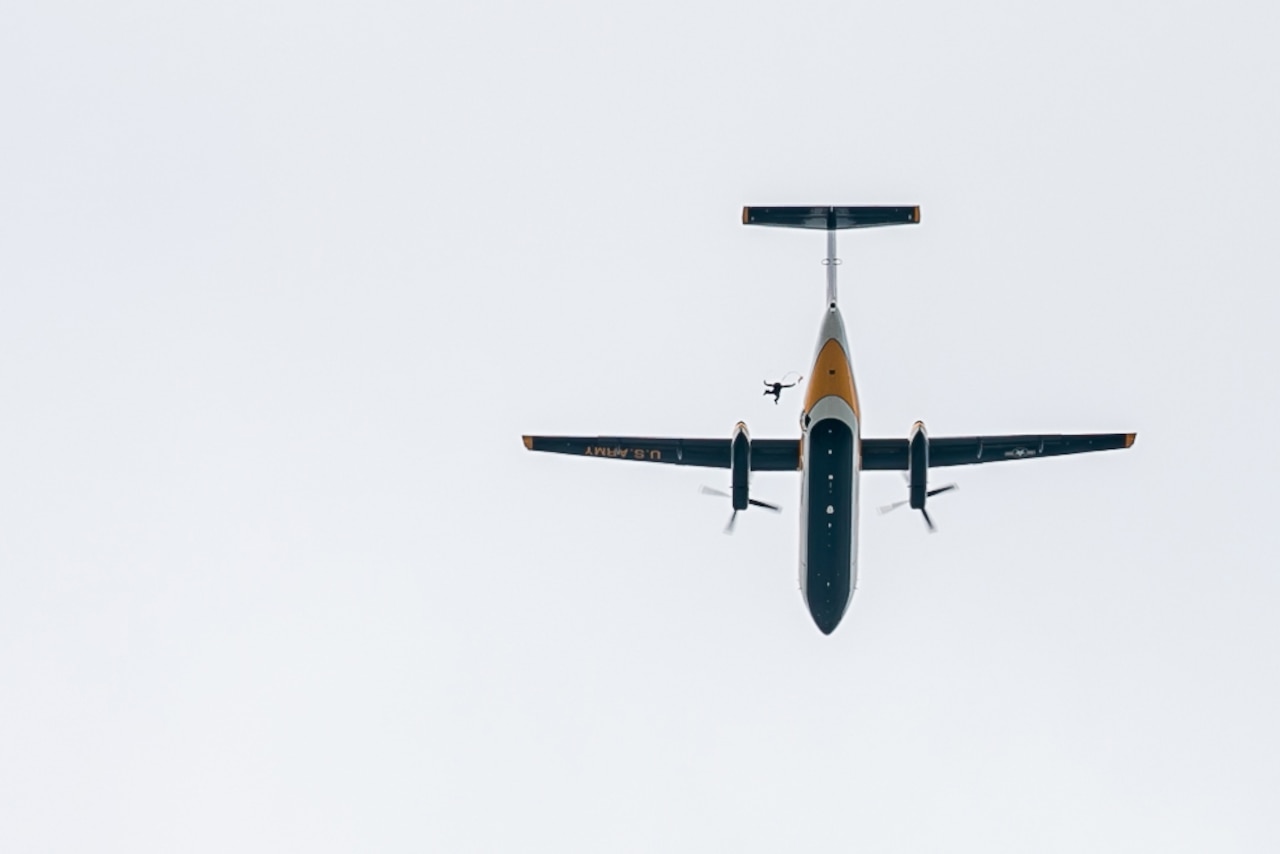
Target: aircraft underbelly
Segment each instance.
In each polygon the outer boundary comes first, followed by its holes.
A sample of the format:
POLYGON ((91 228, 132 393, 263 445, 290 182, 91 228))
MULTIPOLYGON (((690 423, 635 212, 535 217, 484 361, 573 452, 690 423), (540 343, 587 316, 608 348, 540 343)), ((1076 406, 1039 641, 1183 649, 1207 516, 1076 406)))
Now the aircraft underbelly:
POLYGON ((801 570, 801 585, 811 616, 822 632, 829 634, 839 624, 850 602, 856 583, 857 458, 857 420, 832 417, 813 422, 807 432, 805 451, 805 483, 802 497, 804 530, 801 570))

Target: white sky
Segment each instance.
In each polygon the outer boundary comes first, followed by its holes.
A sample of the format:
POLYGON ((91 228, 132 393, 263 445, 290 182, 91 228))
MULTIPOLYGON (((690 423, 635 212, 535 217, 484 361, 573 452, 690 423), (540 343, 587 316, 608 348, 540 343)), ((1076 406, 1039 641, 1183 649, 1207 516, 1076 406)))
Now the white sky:
POLYGON ((1264 3, 645 3, 130 3, 10 4, 0 38, 0 851, 405 851, 1275 851, 1280 845, 1276 573, 1278 177, 1276 10, 1264 3), (921 204, 921 226, 845 236, 842 292, 868 436, 902 436, 921 417, 934 434, 1138 430, 1130 452, 946 471, 963 489, 936 502, 939 536, 927 537, 917 515, 866 512, 905 493, 895 474, 864 479, 860 589, 842 626, 828 639, 811 624, 796 585, 798 476, 758 475, 754 494, 786 505, 782 516, 750 512, 726 539, 727 503, 696 494, 727 474, 528 455, 521 432, 725 436, 743 418, 756 436, 794 436, 799 394, 774 408, 759 381, 808 366, 822 303, 821 236, 741 227, 741 204, 921 204))

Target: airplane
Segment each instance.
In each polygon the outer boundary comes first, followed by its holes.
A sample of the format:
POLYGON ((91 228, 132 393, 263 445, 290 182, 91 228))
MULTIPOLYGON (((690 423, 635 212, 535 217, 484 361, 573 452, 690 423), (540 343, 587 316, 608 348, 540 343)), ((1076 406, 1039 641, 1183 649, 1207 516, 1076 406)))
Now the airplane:
POLYGON ((752 439, 744 422, 737 423, 729 439, 693 438, 522 436, 528 450, 590 457, 729 469, 731 485, 729 494, 703 487, 703 491, 731 498, 733 512, 725 533, 731 532, 738 513, 754 506, 776 511, 780 508, 749 496, 749 480, 753 471, 797 471, 801 472, 799 577, 801 591, 813 621, 824 635, 830 635, 842 621, 857 586, 857 530, 860 472, 895 469, 906 473, 908 499, 880 509, 885 512, 903 504, 920 511, 930 531, 936 530, 926 508, 928 498, 956 489, 954 484, 931 489, 927 477, 929 468, 998 462, 1129 448, 1134 444, 1136 433, 979 436, 930 438, 922 422, 916 421, 906 438, 861 438, 861 409, 851 365, 851 352, 837 298, 836 234, 840 230, 920 223, 920 207, 823 206, 819 207, 744 207, 742 221, 747 225, 826 230, 826 300, 801 418, 801 436, 796 439, 752 439))

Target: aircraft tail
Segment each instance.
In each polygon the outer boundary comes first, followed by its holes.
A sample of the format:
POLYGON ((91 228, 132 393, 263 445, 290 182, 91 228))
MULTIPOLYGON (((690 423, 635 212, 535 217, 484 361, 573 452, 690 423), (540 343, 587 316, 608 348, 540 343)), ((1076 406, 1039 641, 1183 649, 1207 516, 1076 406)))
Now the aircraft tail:
POLYGON ((837 266, 841 263, 836 254, 836 230, 911 224, 920 222, 920 206, 902 207, 870 206, 855 207, 845 206, 789 207, 748 207, 743 208, 743 224, 822 230, 827 232, 827 256, 823 263, 827 269, 827 305, 834 311, 837 303, 837 266))
POLYGON ((894 225, 914 224, 920 221, 920 206, 894 207, 877 206, 757 207, 743 207, 743 224, 750 224, 780 227, 829 230, 876 227, 894 225))

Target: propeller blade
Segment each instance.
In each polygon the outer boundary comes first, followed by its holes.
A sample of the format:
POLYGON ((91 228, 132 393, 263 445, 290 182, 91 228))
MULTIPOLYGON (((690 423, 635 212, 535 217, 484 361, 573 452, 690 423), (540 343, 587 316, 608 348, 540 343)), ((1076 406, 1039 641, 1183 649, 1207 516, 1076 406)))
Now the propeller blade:
POLYGON ((926 496, 931 497, 953 490, 958 490, 958 484, 952 483, 938 488, 927 491, 926 496))
POLYGON ((737 516, 739 511, 735 509, 732 514, 724 530, 725 535, 733 534, 737 516))
POLYGON ((702 494, 728 498, 731 497, 729 493, 704 485, 700 487, 700 491, 702 494))
POLYGON ((921 508, 921 512, 928 527, 929 533, 936 533, 937 530, 925 508, 921 508))
POLYGON ((748 503, 753 506, 756 506, 771 510, 775 512, 781 512, 781 507, 777 505, 772 504, 754 499, 748 499, 748 503))
POLYGON ((878 510, 879 514, 884 514, 903 506, 909 504, 909 500, 903 500, 887 505, 881 506, 878 510))

